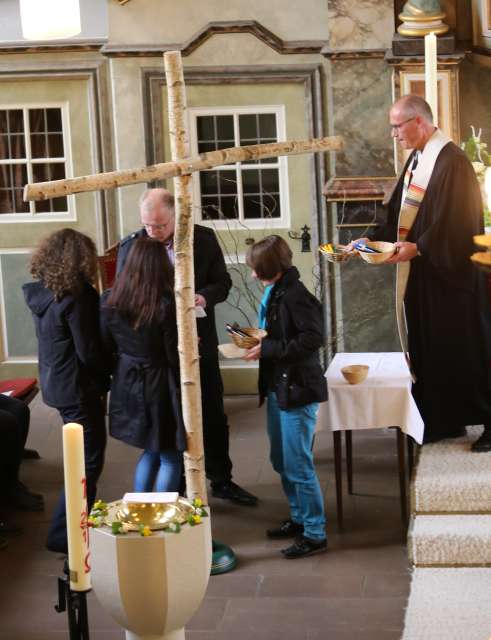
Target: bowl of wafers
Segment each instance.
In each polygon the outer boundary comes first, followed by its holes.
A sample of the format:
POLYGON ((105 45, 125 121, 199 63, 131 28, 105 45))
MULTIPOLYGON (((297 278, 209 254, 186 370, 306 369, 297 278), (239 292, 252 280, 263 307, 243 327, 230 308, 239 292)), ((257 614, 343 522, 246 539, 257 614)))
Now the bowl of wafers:
POLYGON ((252 327, 242 327, 235 323, 231 325, 229 324, 226 325, 227 332, 236 346, 242 349, 250 349, 259 343, 267 334, 266 330, 252 327))
POLYGON ((394 255, 395 251, 395 247, 394 243, 381 241, 368 241, 359 246, 364 247, 362 248, 356 247, 358 252, 362 259, 371 264, 380 264, 384 262, 394 255))

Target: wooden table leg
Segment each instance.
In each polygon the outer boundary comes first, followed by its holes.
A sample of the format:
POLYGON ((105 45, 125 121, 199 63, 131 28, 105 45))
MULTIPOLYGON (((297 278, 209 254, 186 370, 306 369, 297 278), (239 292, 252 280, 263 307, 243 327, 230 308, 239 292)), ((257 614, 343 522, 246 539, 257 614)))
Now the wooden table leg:
POLYGON ((401 515, 403 523, 406 527, 408 522, 406 486, 406 476, 405 453, 405 435, 400 428, 397 428, 397 440, 398 462, 399 481, 400 491, 400 497, 401 515))
POLYGON ((336 493, 337 517, 338 529, 340 532, 343 528, 343 508, 342 485, 342 446, 341 431, 333 431, 334 455, 335 471, 336 493))
POLYGON ((406 436, 407 440, 408 467, 408 475, 409 481, 411 481, 413 468, 414 466, 414 443, 413 439, 409 436, 406 436))
POLYGON ((352 430, 346 430, 345 433, 346 458, 347 474, 347 478, 348 492, 350 495, 353 494, 353 470, 352 447, 352 430))

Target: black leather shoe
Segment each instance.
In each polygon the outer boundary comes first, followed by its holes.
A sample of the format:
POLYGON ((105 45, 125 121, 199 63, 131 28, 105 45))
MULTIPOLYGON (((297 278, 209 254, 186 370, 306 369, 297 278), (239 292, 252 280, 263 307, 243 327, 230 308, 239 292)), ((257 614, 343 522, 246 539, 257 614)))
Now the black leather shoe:
POLYGON ((281 552, 286 559, 294 559, 309 556, 327 551, 327 540, 325 539, 319 541, 308 538, 302 535, 296 539, 293 545, 285 549, 281 550, 281 552))
POLYGON ((303 534, 304 529, 303 525, 292 521, 293 520, 289 519, 282 522, 280 526, 276 528, 268 529, 266 532, 267 537, 271 539, 280 539, 293 538, 299 535, 303 534))
POLYGON ((244 506, 254 506, 258 503, 258 498, 231 481, 223 481, 225 482, 212 483, 212 495, 219 498, 226 499, 244 506))
POLYGON ((491 452, 491 428, 486 427, 480 437, 475 441, 471 447, 472 452, 491 452))

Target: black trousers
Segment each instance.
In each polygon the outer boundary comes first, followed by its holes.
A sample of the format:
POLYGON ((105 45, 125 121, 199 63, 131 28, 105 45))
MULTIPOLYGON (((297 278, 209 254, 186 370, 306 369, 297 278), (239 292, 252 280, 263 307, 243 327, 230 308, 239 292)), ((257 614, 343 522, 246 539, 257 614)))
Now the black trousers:
POLYGON ((223 395, 224 389, 219 367, 218 356, 202 357, 200 364, 200 373, 202 398, 203 432, 205 459, 205 467, 207 478, 213 483, 230 480, 232 475, 232 463, 229 456, 229 427, 227 417, 224 411, 223 395))
MULTIPOLYGON (((91 509, 96 497, 97 483, 103 469, 105 448, 107 439, 104 415, 105 417, 104 406, 99 396, 90 396, 85 398, 81 405, 66 408, 58 409, 64 424, 71 422, 75 422, 82 425, 84 438, 85 469, 86 473, 88 511, 91 509)), ((67 539, 65 493, 62 489, 52 518, 46 543, 47 548, 54 552, 67 553, 67 539)))
POLYGON ((30 411, 28 406, 21 400, 0 394, 0 499, 7 497, 17 484, 20 464, 25 443, 28 435, 30 419, 30 411))

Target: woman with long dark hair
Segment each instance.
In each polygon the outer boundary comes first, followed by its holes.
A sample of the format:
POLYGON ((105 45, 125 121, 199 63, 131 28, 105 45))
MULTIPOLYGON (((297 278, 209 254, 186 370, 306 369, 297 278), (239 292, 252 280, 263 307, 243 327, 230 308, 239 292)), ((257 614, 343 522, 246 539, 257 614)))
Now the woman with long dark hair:
MULTIPOLYGON (((52 234, 43 241, 32 256, 30 270, 36 281, 25 284, 23 289, 26 302, 33 315, 38 341, 40 383, 44 403, 57 409, 64 423, 75 422, 83 425, 88 507, 89 511, 96 497, 96 485, 103 468, 106 437, 103 405, 101 397, 108 389, 109 378, 106 365, 103 360, 99 329, 99 296, 92 284, 96 276, 97 255, 95 245, 89 237, 72 229, 66 228, 52 234)), ((67 553, 65 495, 62 491, 48 533, 47 548, 56 552, 67 553)))
POLYGON ((185 435, 182 419, 179 386, 179 369, 177 349, 177 331, 173 291, 173 270, 162 242, 148 238, 139 238, 134 244, 113 289, 103 293, 101 300, 101 328, 104 345, 114 359, 109 412, 109 427, 111 436, 144 450, 136 467, 134 491, 178 491, 182 475, 182 452, 185 448, 185 435))

